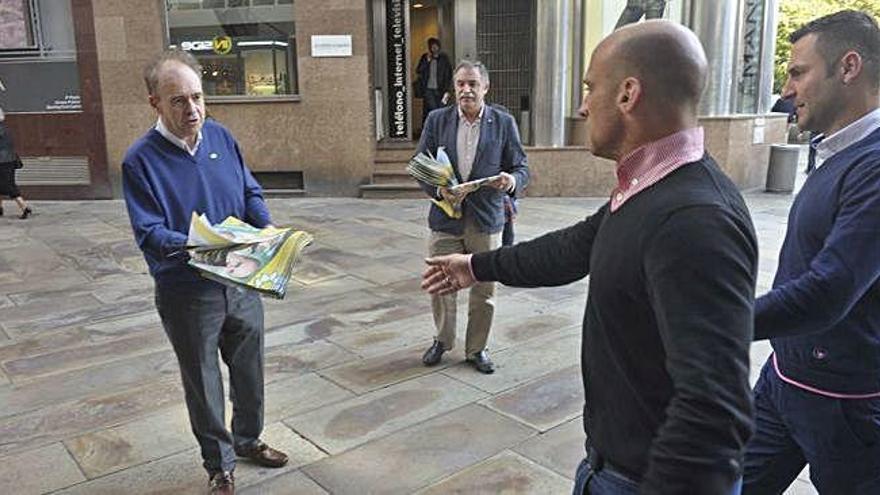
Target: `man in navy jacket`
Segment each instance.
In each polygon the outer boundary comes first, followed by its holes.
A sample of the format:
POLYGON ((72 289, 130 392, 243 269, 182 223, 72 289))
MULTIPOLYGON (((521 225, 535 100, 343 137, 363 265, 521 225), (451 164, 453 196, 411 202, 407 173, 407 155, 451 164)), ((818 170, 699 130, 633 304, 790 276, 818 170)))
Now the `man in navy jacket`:
POLYGON ((843 11, 810 22, 789 37, 793 45, 783 97, 794 99, 800 129, 815 132, 821 140, 816 147, 817 162, 792 206, 772 290, 757 300, 755 312, 755 339, 770 338, 774 353, 768 360, 755 387, 757 430, 747 449, 744 494, 782 493, 808 462, 812 482, 822 494, 880 494, 880 109, 880 30, 875 20, 862 12, 843 11))
MULTIPOLYGON (((428 219, 431 232, 429 251, 431 256, 454 253, 473 253, 498 248, 505 219, 503 195, 520 193, 529 180, 527 161, 515 121, 510 114, 485 103, 484 98, 489 88, 489 75, 485 66, 478 62, 462 61, 452 73, 457 105, 436 110, 428 116, 417 150, 435 155, 440 147, 444 148, 451 161, 459 183, 494 176, 500 177, 485 187, 471 193, 464 198, 462 219, 451 218, 435 205, 431 206, 428 219)), ((482 373, 493 373, 495 368, 485 349, 494 313, 495 284, 488 282, 475 285, 470 292, 465 354, 467 361, 482 373)), ((443 353, 455 345, 457 303, 455 294, 432 296, 432 306, 437 335, 433 344, 424 355, 423 362, 429 366, 439 363, 443 353)), ((424 191, 436 200, 445 197, 454 199, 449 191, 422 183, 424 191)))

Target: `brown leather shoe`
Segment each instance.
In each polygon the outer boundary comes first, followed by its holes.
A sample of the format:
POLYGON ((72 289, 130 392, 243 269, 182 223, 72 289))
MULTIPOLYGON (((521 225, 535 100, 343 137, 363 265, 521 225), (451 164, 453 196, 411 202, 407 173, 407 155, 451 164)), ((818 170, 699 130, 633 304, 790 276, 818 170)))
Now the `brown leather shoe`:
POLYGON ((236 447, 235 451, 238 456, 249 459, 260 465, 265 467, 276 468, 286 465, 288 461, 288 456, 284 453, 270 447, 258 439, 251 447, 236 447))
POLYGON ((230 471, 221 471, 212 475, 209 482, 210 492, 213 495, 234 495, 234 474, 230 471))

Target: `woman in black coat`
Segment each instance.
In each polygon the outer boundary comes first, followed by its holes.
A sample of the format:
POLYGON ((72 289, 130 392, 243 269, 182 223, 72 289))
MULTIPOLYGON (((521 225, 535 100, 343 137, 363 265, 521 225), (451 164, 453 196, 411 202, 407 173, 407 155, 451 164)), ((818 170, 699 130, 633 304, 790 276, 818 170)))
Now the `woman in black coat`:
POLYGON ((33 213, 32 209, 26 202, 22 196, 15 182, 15 171, 19 163, 19 158, 15 151, 11 136, 4 124, 4 115, 2 109, 0 109, 0 216, 3 216, 2 200, 2 196, 8 196, 16 202, 21 211, 19 218, 25 219, 33 213))

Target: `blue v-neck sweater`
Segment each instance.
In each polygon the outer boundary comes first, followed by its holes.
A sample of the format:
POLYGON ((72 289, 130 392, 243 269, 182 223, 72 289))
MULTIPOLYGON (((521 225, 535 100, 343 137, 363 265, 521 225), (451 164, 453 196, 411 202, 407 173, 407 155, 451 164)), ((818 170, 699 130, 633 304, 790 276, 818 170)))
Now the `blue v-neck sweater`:
POLYGON ((755 337, 759 339, 770 337, 781 374, 799 384, 833 394, 864 395, 880 392, 880 129, 831 157, 809 176, 791 207, 785 240, 780 253, 778 270, 771 291, 756 301, 755 337))
POLYGON ((151 273, 158 285, 204 280, 186 265, 186 257, 181 250, 185 246, 192 213, 206 214, 211 223, 219 223, 229 216, 237 217, 256 227, 264 227, 272 221, 262 196, 261 188, 245 165, 238 144, 227 129, 214 121, 207 120, 202 129, 202 140, 194 156, 173 144, 153 129, 132 145, 125 155, 122 166, 124 195, 136 241, 143 252, 151 273))

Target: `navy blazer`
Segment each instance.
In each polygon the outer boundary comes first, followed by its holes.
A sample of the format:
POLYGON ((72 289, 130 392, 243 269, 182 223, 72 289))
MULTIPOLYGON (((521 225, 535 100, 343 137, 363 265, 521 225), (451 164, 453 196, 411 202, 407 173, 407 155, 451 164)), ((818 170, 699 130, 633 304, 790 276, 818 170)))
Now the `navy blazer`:
MULTIPOLYGON (((519 195, 528 182, 529 176, 527 161, 515 120, 510 114, 495 106, 486 104, 480 126, 480 136, 470 176, 462 179, 457 164, 457 137, 459 118, 457 105, 433 110, 427 117, 416 153, 428 151, 436 157, 437 147, 443 146, 451 161, 456 175, 460 182, 496 175, 503 171, 514 175, 516 182, 515 194, 519 195)), ((508 193, 489 187, 484 187, 467 195, 463 204, 464 215, 472 217, 482 232, 496 233, 501 231, 505 222, 503 196, 508 193)), ((459 219, 450 218, 440 208, 432 204, 429 214, 429 226, 431 230, 460 235, 464 232, 464 216, 459 219)), ((437 200, 436 187, 420 182, 426 193, 437 200)))

